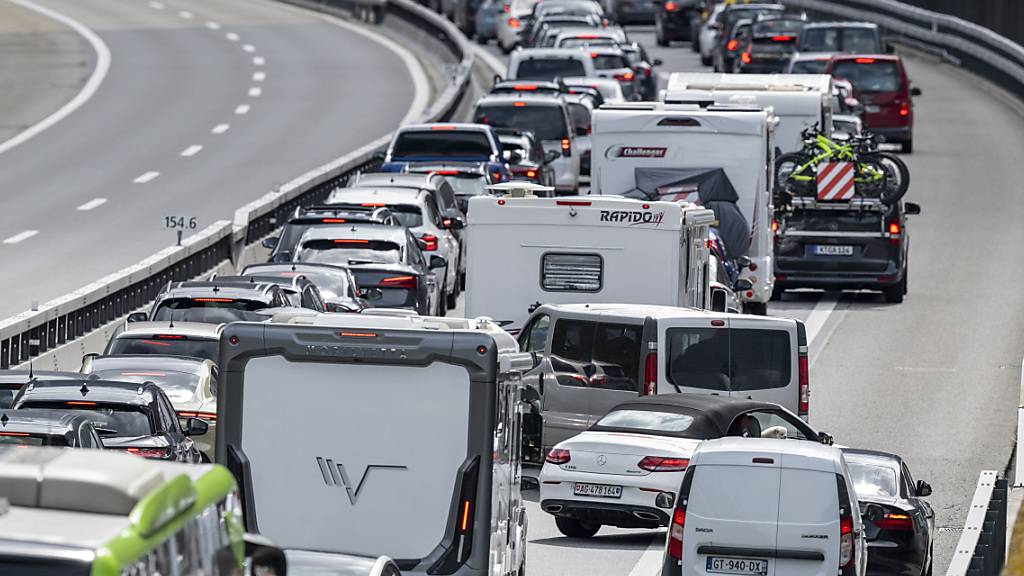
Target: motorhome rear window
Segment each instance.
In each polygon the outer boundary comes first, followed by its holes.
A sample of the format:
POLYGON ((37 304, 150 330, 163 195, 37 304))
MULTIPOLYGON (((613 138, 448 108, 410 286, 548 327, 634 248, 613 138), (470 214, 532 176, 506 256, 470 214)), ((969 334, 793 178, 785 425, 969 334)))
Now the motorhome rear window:
POLYGON ((784 330, 760 329, 736 329, 681 327, 668 329, 668 360, 666 377, 670 383, 682 387, 726 391, 747 391, 786 387, 791 381, 791 358, 792 354, 790 334, 784 330))
POLYGON ((602 289, 603 273, 603 260, 600 255, 587 254, 547 253, 542 256, 541 273, 541 286, 546 291, 569 292, 597 292, 602 289))
POLYGON ((527 59, 520 62, 515 74, 515 79, 552 80, 558 77, 572 77, 587 76, 586 68, 580 60, 572 58, 546 58, 542 59, 527 59))
POLYGON ((491 142, 485 133, 475 130, 432 130, 430 131, 406 131, 399 135, 391 154, 396 158, 421 157, 479 157, 486 158, 492 155, 493 149, 491 142))
POLYGON ((898 92, 902 90, 902 82, 899 68, 896 62, 868 59, 864 63, 856 60, 846 60, 835 63, 832 70, 832 76, 850 81, 858 91, 865 93, 885 93, 898 92))

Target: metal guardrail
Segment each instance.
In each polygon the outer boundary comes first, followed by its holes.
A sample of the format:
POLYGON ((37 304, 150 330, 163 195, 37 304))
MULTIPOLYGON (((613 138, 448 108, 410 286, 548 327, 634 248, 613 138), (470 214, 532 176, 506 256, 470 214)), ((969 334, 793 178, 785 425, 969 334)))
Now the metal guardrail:
POLYGON ((997 471, 982 471, 969 508, 963 531, 954 551, 954 555, 945 576, 997 576, 1002 569, 1006 555, 1007 533, 1007 506, 1009 494, 1007 478, 999 478, 997 471))
MULTIPOLYGON (((192 279, 208 272, 227 261, 237 261, 245 248, 254 244, 278 227, 297 206, 318 203, 337 187, 343 187, 353 175, 379 167, 378 153, 383 152, 391 138, 389 134, 357 150, 301 176, 239 209, 232 221, 219 221, 184 241, 183 245, 167 248, 140 263, 122 270, 72 293, 0 322, 0 369, 8 369, 77 339, 146 305, 168 282, 192 279)), ((382 0, 372 3, 379 11, 374 21, 386 24, 389 18, 397 20, 396 24, 411 26, 422 32, 422 40, 442 45, 458 63, 451 72, 452 80, 423 115, 422 122, 444 121, 453 118, 470 86, 475 53, 468 41, 451 22, 410 0, 382 0)), ((359 6, 372 4, 367 0, 359 4, 345 0, 282 0, 289 3, 328 13, 356 12, 359 6)))
POLYGON ((1024 98, 1024 47, 988 29, 963 19, 911 6, 896 0, 782 0, 784 4, 832 17, 873 22, 882 27, 894 41, 930 51, 949 61, 987 78, 1020 97, 1024 98))

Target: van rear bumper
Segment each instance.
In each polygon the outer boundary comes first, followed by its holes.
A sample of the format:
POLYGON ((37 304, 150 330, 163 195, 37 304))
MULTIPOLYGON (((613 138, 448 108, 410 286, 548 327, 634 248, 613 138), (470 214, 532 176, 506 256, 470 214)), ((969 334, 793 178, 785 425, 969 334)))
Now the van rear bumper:
POLYGON ((657 528, 669 525, 669 517, 667 512, 658 508, 623 504, 596 502, 587 502, 568 500, 549 499, 541 501, 541 508, 546 512, 555 516, 571 518, 581 521, 585 523, 607 525, 625 528, 657 528))
POLYGON ((910 141, 912 138, 913 126, 891 127, 875 127, 869 126, 865 129, 869 132, 882 136, 886 142, 898 143, 910 141))
POLYGON ((902 273, 889 275, 874 273, 838 273, 830 272, 818 274, 810 274, 806 273, 790 274, 776 271, 775 285, 781 289, 798 288, 846 289, 880 289, 895 285, 902 281, 902 273))

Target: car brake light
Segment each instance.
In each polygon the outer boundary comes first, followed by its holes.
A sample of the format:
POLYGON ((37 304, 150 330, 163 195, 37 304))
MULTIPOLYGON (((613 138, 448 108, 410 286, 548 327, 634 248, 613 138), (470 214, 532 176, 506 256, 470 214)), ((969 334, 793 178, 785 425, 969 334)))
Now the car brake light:
POLYGON ((798 392, 799 396, 798 409, 798 416, 806 419, 809 412, 809 361, 806 353, 801 353, 798 359, 799 381, 798 392))
POLYGON ((73 406, 96 406, 96 402, 86 401, 66 401, 64 405, 73 406))
POLYGON ((332 243, 339 244, 368 244, 370 241, 363 239, 335 239, 332 243))
POLYGON ((451 131, 455 130, 455 126, 451 125, 436 125, 431 127, 431 130, 438 131, 451 131))
POLYGON ((751 56, 749 52, 743 52, 741 55, 741 59, 742 63, 746 64, 750 64, 751 62, 751 56))
POLYGON ((513 106, 518 108, 521 107, 526 107, 528 103, 520 101, 517 101, 513 103, 513 106))
POLYGON ((571 141, 567 138, 563 138, 560 143, 562 152, 564 156, 569 156, 571 153, 571 141))
POLYGON ((325 223, 346 223, 346 219, 334 218, 325 218, 320 222, 325 223))
POLYGON ((672 522, 669 532, 669 537, 667 549, 667 553, 671 558, 682 561, 682 547, 686 513, 684 508, 676 508, 674 511, 672 522))
POLYGON ((521 24, 521 22, 518 18, 512 17, 507 20, 508 26, 511 28, 520 28, 521 24))
POLYGON ((182 335, 159 334, 154 336, 157 339, 166 339, 183 340, 188 338, 182 335))
POLYGON ((537 171, 533 169, 527 169, 525 173, 526 177, 531 179, 535 179, 537 176, 537 171))
POLYGON ((436 251, 438 248, 438 238, 431 234, 425 234, 419 237, 425 244, 423 249, 426 251, 436 251))
POLYGON ((771 224, 771 228, 772 232, 777 232, 779 228, 779 224, 777 220, 773 219, 771 224))
POLYGON ((901 102, 898 113, 902 117, 908 117, 910 114, 910 104, 907 102, 901 102))
POLYGON ((851 517, 847 515, 842 517, 840 521, 840 556, 839 560, 840 568, 843 568, 851 564, 853 560, 853 521, 851 517))
POLYGON ((646 456, 638 463, 638 467, 651 472, 672 471, 681 471, 685 470, 689 463, 689 459, 683 458, 670 458, 651 456, 646 456))
POLYGON ((739 41, 735 39, 731 39, 727 44, 726 49, 729 51, 734 51, 738 48, 739 44, 739 41))
POLYGON ((235 301, 229 298, 203 297, 200 297, 191 299, 195 302, 218 303, 230 303, 235 301))
POLYGON ((21 432, 0 432, 0 436, 13 437, 27 437, 31 434, 21 432))
MULTIPOLYGON (((581 34, 576 37, 579 39, 598 39, 599 37, 598 35, 594 34, 581 34)), ((592 53, 592 56, 596 56, 596 55, 592 53)))
POLYGON ((438 170, 434 172, 441 175, 457 175, 461 173, 457 170, 438 170))
POLYGON ((546 455, 546 461, 553 464, 561 465, 569 462, 571 458, 569 450, 554 448, 546 455))
POLYGON ((674 11, 677 9, 677 5, 675 2, 669 1, 664 4, 664 7, 665 11, 670 11, 668 12, 674 11))
POLYGON ((873 64, 877 61, 873 58, 857 58, 856 57, 855 62, 859 64, 873 64))
POLYGON ((615 75, 614 78, 619 81, 632 81, 636 75, 632 72, 626 72, 621 74, 615 75))
POLYGON ((380 281, 380 285, 384 287, 391 287, 404 288, 414 290, 417 288, 417 280, 415 276, 407 275, 409 276, 402 276, 385 278, 380 281))
POLYGON ((538 90, 537 85, 529 84, 517 84, 513 86, 513 90, 520 91, 534 91, 538 90))
POLYGON ((510 9, 510 4, 506 3, 503 7, 503 12, 508 13, 510 12, 511 8, 510 9))
POLYGON ((463 533, 467 531, 469 527, 470 514, 471 508, 471 503, 468 499, 463 502, 462 512, 462 516, 460 528, 463 533))
POLYGON ((658 356, 656 352, 649 352, 645 359, 643 388, 641 392, 642 397, 656 394, 657 378, 657 372, 658 356))
POLYGON ((909 515, 896 513, 896 514, 886 513, 883 518, 875 522, 876 526, 882 530, 912 531, 914 528, 912 519, 909 515))
POLYGON ((774 36, 772 37, 772 41, 777 42, 789 42, 793 40, 793 36, 784 35, 780 35, 778 36, 774 36))
POLYGON ((902 234, 901 233, 902 231, 900 223, 898 219, 894 219, 888 223, 888 229, 889 241, 891 245, 899 246, 902 234))
MULTIPOLYGON (((381 203, 365 202, 360 204, 363 207, 387 207, 386 203, 381 203)), ((434 130, 440 130, 444 128, 435 127, 434 130)))
POLYGON ((171 449, 155 448, 127 448, 125 452, 146 458, 157 459, 168 459, 171 454, 171 449))

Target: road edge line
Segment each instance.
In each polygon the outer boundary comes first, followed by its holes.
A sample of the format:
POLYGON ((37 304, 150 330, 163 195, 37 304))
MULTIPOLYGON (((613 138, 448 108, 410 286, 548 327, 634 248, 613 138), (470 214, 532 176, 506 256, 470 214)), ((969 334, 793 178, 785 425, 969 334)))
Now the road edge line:
POLYGON ((654 535, 651 542, 643 552, 641 556, 633 567, 628 576, 655 576, 659 573, 662 564, 665 544, 660 538, 668 532, 654 535))

